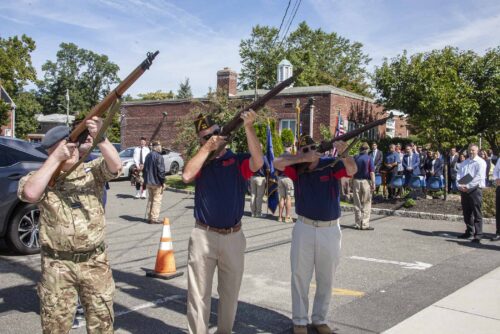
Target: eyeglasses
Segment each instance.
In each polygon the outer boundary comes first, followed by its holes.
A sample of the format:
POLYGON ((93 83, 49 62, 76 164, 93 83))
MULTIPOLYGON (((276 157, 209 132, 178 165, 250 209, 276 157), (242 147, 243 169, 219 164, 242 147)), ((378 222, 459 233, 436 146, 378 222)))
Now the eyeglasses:
POLYGON ((308 150, 315 151, 317 150, 317 146, 316 145, 312 145, 308 147, 304 147, 300 150, 302 150, 302 153, 307 153, 310 151, 308 150))
POLYGON ((220 130, 218 129, 215 130, 211 133, 204 136, 202 138, 207 141, 213 136, 215 135, 216 136, 220 134, 220 130))

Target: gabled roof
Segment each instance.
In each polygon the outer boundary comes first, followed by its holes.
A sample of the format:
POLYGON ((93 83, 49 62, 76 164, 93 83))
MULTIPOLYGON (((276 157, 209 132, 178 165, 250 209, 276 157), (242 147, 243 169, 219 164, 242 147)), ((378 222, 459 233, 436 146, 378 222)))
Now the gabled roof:
POLYGON ((9 103, 13 109, 14 108, 16 107, 16 106, 14 102, 9 95, 5 89, 1 86, 0 87, 0 99, 6 103, 9 103))
MULTIPOLYGON (((374 99, 336 87, 329 85, 323 85, 319 86, 295 87, 290 87, 285 89, 278 94, 278 96, 297 95, 329 94, 333 94, 348 97, 357 99, 373 103, 375 103, 374 99)), ((240 98, 251 97, 255 96, 255 90, 244 90, 246 91, 241 91, 236 94, 236 97, 240 98)), ((262 89, 257 89, 257 94, 261 96, 268 92, 268 90, 262 89)))

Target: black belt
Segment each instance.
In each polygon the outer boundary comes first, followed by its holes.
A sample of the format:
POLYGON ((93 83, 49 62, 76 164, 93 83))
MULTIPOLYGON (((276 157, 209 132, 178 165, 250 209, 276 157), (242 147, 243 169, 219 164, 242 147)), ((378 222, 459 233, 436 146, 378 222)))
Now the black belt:
POLYGON ((228 228, 218 228, 212 227, 203 223, 200 221, 196 221, 197 226, 202 229, 209 231, 218 232, 216 233, 227 235, 225 234, 229 234, 237 232, 241 229, 241 222, 238 222, 235 226, 228 228))
POLYGON ((85 262, 91 259, 95 255, 100 255, 105 251, 106 247, 105 243, 101 242, 97 247, 91 250, 85 251, 84 252, 78 251, 61 251, 55 250, 47 246, 43 246, 41 247, 43 254, 53 259, 60 260, 71 261, 77 263, 85 262))

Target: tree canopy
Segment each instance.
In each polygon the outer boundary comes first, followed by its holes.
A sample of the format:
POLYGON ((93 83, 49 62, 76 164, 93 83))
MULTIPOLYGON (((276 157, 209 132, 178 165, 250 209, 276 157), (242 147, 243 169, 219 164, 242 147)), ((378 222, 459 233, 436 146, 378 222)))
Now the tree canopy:
POLYGON ((365 95, 370 95, 366 67, 370 59, 362 50, 363 45, 340 36, 334 32, 328 33, 320 29, 312 30, 306 22, 302 22, 282 43, 276 43, 279 31, 274 27, 256 25, 253 29, 250 38, 241 41, 239 54, 241 59, 242 67, 239 77, 240 88, 247 89, 260 88, 269 89, 275 85, 277 65, 284 58, 288 59, 296 68, 304 69, 296 82, 296 86, 332 85, 365 95))
MULTIPOLYGON (((498 48, 489 51, 485 56, 481 57, 471 51, 461 51, 456 48, 447 47, 443 49, 424 53, 419 53, 409 56, 405 53, 389 61, 385 59, 383 65, 375 70, 374 82, 382 103, 389 109, 398 109, 408 114, 410 125, 417 135, 437 148, 446 149, 456 145, 465 146, 473 135, 490 134, 494 138, 498 137, 499 83, 498 48)), ((498 148, 498 138, 496 141, 486 138, 494 150, 498 148)))
POLYGON ((29 81, 35 82, 36 78, 36 71, 32 64, 31 57, 31 53, 35 50, 36 46, 34 40, 23 34, 20 39, 18 36, 10 37, 6 39, 0 37, 0 83, 4 88, 12 97, 16 96, 29 81))
POLYGON ((39 91, 39 100, 43 107, 44 114, 60 113, 65 112, 66 100, 66 92, 69 91, 70 107, 70 113, 75 115, 88 113, 92 107, 99 103, 109 92, 112 86, 119 82, 118 74, 119 67, 110 61, 106 55, 100 55, 92 51, 81 48, 72 43, 61 43, 59 51, 57 53, 55 62, 49 60, 41 66, 44 73, 43 80, 39 81, 38 85, 39 91))
POLYGON ((160 90, 156 90, 158 91, 139 94, 138 95, 141 101, 142 100, 166 100, 173 99, 176 97, 174 93, 170 90, 169 92, 164 92, 160 90))
POLYGON ((177 98, 180 99, 189 99, 193 98, 193 96, 191 88, 189 81, 189 78, 186 78, 184 82, 182 82, 179 84, 179 88, 177 94, 177 98))

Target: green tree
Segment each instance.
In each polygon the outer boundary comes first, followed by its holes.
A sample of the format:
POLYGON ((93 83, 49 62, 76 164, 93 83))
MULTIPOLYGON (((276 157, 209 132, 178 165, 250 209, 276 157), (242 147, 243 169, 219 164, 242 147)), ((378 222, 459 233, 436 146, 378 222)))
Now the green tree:
POLYGON ((28 134, 37 132, 38 124, 35 115, 41 113, 42 107, 37 100, 35 90, 25 91, 19 93, 14 100, 16 104, 16 110, 15 114, 16 120, 16 137, 26 139, 28 134))
POLYGON ((499 113, 500 109, 500 45, 495 48, 488 50, 484 56, 478 58, 473 67, 472 80, 474 83, 474 97, 479 105, 479 113, 477 116, 477 122, 475 128, 475 132, 482 135, 486 140, 494 152, 499 152, 500 144, 500 117, 499 113))
POLYGON ((334 137, 333 136, 328 126, 324 125, 325 124, 320 124, 320 135, 322 139, 323 140, 325 141, 330 140, 334 137))
POLYGON ((36 45, 33 39, 23 34, 20 39, 18 36, 10 37, 6 39, 0 37, 0 83, 9 94, 12 97, 16 96, 29 81, 35 82, 36 78, 36 71, 32 64, 31 53, 35 50, 36 45))
POLYGON ((141 94, 138 94, 141 100, 167 100, 174 99, 175 95, 172 91, 166 92, 160 91, 162 90, 156 90, 158 91, 141 94))
POLYGON ((0 101, 0 126, 7 125, 9 120, 9 112, 11 109, 11 105, 1 100, 0 101))
POLYGON ((406 52, 390 61, 386 59, 382 66, 375 70, 375 85, 380 96, 380 100, 387 109, 398 109, 408 114, 411 127, 424 141, 432 144, 434 148, 443 150, 455 145, 466 145, 469 137, 475 134, 475 127, 479 113, 479 105, 474 96, 474 84, 470 79, 473 72, 473 67, 477 59, 477 55, 470 51, 462 52, 455 48, 447 47, 446 48, 425 53, 418 53, 408 58, 406 52))
POLYGON ((111 86, 116 84, 120 81, 117 75, 119 68, 116 64, 112 63, 106 55, 100 55, 92 51, 81 48, 72 43, 61 43, 59 51, 57 53, 55 62, 49 60, 41 66, 44 73, 44 79, 38 82, 39 94, 39 100, 43 107, 44 114, 48 114, 65 112, 66 100, 66 92, 69 91, 70 107, 70 113, 76 115, 81 114, 85 115, 109 93, 111 86))
POLYGON ((371 59, 362 50, 363 45, 357 42, 353 42, 332 32, 328 33, 320 29, 313 30, 303 21, 282 43, 273 43, 277 39, 278 29, 266 26, 255 26, 249 39, 245 39, 240 42, 240 55, 242 66, 239 78, 241 88, 246 89, 252 89, 256 87, 268 89, 274 86, 276 82, 276 69, 278 64, 283 58, 287 58, 296 67, 304 70, 296 82, 296 86, 308 86, 329 84, 365 95, 370 95, 366 67, 371 59))
POLYGON ((189 78, 186 78, 184 82, 182 82, 179 84, 179 88, 177 94, 177 98, 180 99, 189 99, 193 98, 193 93, 192 95, 191 87, 189 83, 189 78))
POLYGON ((287 128, 281 130, 281 141, 284 147, 290 147, 293 145, 294 141, 293 131, 291 129, 287 128))

